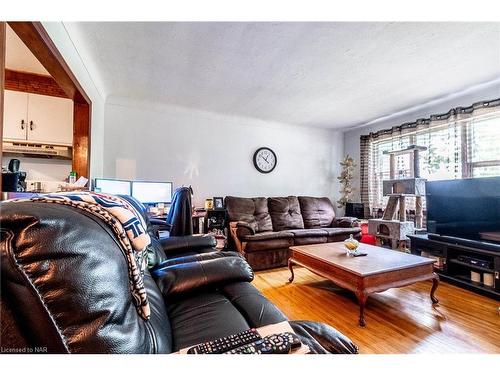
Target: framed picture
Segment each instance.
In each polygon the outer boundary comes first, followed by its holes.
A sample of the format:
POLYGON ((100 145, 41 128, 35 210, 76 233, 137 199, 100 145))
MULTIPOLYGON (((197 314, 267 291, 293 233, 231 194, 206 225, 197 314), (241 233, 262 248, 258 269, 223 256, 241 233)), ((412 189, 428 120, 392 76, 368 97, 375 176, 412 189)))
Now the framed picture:
POLYGON ((224 208, 223 197, 214 197, 213 200, 213 208, 216 209, 222 209, 224 208))

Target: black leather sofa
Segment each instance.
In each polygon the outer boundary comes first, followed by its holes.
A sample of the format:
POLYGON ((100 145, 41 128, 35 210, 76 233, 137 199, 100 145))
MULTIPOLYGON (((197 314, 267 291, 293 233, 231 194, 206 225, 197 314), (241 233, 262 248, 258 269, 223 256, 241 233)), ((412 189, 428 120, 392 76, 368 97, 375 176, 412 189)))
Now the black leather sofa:
MULTIPOLYGON (((150 269, 145 272, 144 281, 152 315, 146 322, 138 314, 131 297, 126 263, 111 229, 96 217, 68 206, 35 202, 1 203, 1 305, 1 348, 15 353, 18 348, 46 348, 47 353, 170 353, 191 345, 248 329, 279 322, 287 319, 282 312, 251 285, 253 271, 243 258, 235 252, 213 252, 215 241, 212 237, 196 237, 172 238, 162 241, 154 238, 148 249, 150 269)), ((304 321, 289 322, 303 342, 315 353, 357 353, 357 347, 346 337, 327 325, 304 321)))

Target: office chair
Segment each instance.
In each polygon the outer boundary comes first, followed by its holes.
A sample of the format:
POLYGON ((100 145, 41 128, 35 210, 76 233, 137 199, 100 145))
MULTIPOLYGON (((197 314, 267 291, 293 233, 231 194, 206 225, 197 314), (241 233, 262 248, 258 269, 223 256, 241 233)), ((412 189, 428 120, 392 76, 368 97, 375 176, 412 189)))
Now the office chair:
POLYGON ((177 236, 193 235, 192 212, 192 205, 191 198, 193 191, 191 187, 181 187, 176 189, 174 193, 170 209, 166 219, 166 223, 170 233, 170 237, 177 236))
POLYGON ((154 218, 147 215, 143 205, 133 197, 124 195, 118 195, 125 199, 137 209, 144 216, 149 228, 152 230, 151 234, 160 239, 161 235, 160 232, 169 232, 165 237, 184 236, 193 235, 192 214, 191 197, 193 191, 191 187, 182 187, 175 190, 172 200, 169 212, 166 218, 154 218))

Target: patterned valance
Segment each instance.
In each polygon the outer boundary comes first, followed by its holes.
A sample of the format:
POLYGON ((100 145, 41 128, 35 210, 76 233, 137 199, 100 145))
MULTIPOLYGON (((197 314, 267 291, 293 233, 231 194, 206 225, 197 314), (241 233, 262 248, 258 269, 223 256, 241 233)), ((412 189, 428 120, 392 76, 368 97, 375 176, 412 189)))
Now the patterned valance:
POLYGON ((477 116, 500 110, 500 98, 491 100, 478 102, 466 107, 458 107, 450 109, 448 112, 441 114, 436 114, 432 115, 428 118, 422 118, 412 122, 408 122, 388 129, 384 129, 376 132, 372 132, 367 135, 361 135, 361 141, 369 139, 370 140, 383 139, 394 135, 394 133, 403 134, 417 130, 420 127, 427 127, 431 125, 438 125, 441 123, 447 123, 451 121, 456 121, 467 120, 474 116, 477 116))

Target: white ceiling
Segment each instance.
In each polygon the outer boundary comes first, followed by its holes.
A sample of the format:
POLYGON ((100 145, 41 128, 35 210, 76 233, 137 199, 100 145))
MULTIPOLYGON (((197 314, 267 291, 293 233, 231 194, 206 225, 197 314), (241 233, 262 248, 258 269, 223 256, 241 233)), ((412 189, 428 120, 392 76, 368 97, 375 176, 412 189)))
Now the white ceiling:
POLYGON ((7 25, 6 38, 6 56, 5 65, 7 69, 34 73, 46 75, 50 75, 47 71, 34 55, 31 52, 12 29, 7 25))
POLYGON ((107 97, 126 97, 293 124, 334 128, 351 127, 462 90, 470 86, 500 78, 500 23, 223 23, 219 22, 191 23, 132 23, 79 23, 64 23, 67 30, 101 93, 107 97))

